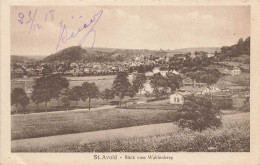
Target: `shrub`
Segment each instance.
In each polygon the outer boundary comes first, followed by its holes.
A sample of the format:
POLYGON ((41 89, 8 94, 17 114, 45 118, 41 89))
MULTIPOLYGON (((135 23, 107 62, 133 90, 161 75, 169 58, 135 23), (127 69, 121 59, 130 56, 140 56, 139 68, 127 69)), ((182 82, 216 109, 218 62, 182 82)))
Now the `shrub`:
POLYGON ((183 107, 177 111, 177 113, 175 117, 175 121, 180 127, 187 128, 194 130, 202 131, 203 130, 207 128, 217 127, 221 126, 222 122, 221 121, 220 111, 217 109, 213 108, 212 102, 208 98, 200 96, 198 97, 191 96, 186 98, 185 97, 185 101, 183 107))

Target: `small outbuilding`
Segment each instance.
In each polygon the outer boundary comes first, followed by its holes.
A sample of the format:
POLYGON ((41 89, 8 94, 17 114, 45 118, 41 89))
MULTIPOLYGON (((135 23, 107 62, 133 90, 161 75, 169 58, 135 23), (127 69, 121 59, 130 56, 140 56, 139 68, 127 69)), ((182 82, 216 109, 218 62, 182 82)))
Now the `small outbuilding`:
POLYGON ((185 100, 185 96, 186 97, 190 95, 192 95, 192 93, 190 92, 185 92, 187 91, 183 92, 178 92, 174 94, 170 95, 170 104, 183 104, 185 100))

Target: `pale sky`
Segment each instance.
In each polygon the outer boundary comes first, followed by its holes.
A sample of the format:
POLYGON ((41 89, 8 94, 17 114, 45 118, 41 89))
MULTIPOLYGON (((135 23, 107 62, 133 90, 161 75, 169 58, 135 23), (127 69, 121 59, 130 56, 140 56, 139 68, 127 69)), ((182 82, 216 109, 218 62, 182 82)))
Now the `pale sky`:
POLYGON ((225 45, 229 46, 235 44, 241 36, 244 39, 250 35, 250 6, 220 7, 185 6, 157 7, 144 7, 11 7, 11 55, 49 55, 69 46, 77 46, 82 39, 82 47, 90 47, 94 42, 94 47, 118 48, 137 49, 174 49, 192 47, 220 47, 225 45), (61 29, 65 23, 67 30, 67 38, 63 32, 64 43, 60 42, 59 46, 57 47, 61 29), (32 19, 35 14, 33 25, 29 15, 30 10, 32 19), (70 36, 73 31, 74 33, 73 37, 66 41, 70 36), (82 38, 89 32, 88 38, 82 38), (80 31, 76 36, 75 34, 80 27, 80 31), (85 23, 87 25, 91 25, 83 29, 85 23), (90 30, 94 24, 93 31, 90 30), (90 23, 91 18, 94 22, 90 23))

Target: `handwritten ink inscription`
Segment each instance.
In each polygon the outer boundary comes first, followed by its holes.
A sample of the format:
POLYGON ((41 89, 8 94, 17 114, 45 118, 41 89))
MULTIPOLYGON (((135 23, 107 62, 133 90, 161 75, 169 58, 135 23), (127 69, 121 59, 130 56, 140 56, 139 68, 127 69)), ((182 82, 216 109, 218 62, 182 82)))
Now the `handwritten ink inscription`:
POLYGON ((73 38, 76 38, 78 34, 82 32, 86 29, 89 28, 89 29, 85 34, 80 40, 78 44, 78 45, 82 45, 85 41, 91 32, 92 34, 93 32, 94 36, 93 41, 91 47, 93 47, 95 42, 96 32, 94 29, 95 26, 99 20, 103 12, 102 8, 97 14, 95 14, 89 22, 84 24, 83 26, 78 28, 76 32, 71 32, 73 33, 69 34, 68 35, 66 25, 63 21, 63 19, 60 23, 60 31, 57 45, 56 50, 58 50, 60 43, 66 44, 65 43, 73 38))
MULTIPOLYGON (((82 45, 87 39, 92 32, 94 36, 92 42, 91 47, 93 47, 95 43, 96 38, 96 34, 95 27, 101 17, 103 13, 103 9, 102 9, 92 16, 92 18, 85 23, 83 23, 81 27, 77 27, 79 28, 73 32, 69 33, 68 33, 66 24, 63 20, 59 21, 60 28, 59 29, 58 38, 56 46, 56 50, 58 50, 61 44, 65 44, 69 41, 73 39, 79 38, 79 40, 78 45, 82 45), (82 38, 77 37, 79 33, 83 34, 82 38)), ((37 17, 37 8, 35 11, 31 10, 30 9, 28 13, 19 12, 18 15, 18 20, 19 24, 23 26, 26 24, 30 25, 29 26, 28 35, 30 35, 33 31, 40 30, 43 26, 43 24, 36 23, 37 17)), ((52 22, 55 18, 55 10, 50 10, 50 11, 46 13, 44 18, 44 22, 45 24, 48 20, 52 22)), ((83 16, 80 16, 79 19, 83 18, 83 16)), ((72 19, 74 18, 72 15, 72 19)))

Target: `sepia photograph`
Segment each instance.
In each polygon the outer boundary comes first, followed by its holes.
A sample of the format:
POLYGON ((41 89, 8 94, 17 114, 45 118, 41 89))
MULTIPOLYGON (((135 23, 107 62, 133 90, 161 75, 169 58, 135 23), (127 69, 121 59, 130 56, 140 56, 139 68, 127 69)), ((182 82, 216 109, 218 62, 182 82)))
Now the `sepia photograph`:
MULTIPOLYGON (((84 6, 11 6, 10 11, 10 67, 11 121, 11 152, 149 152, 250 152, 250 6, 84 6)), ((131 155, 124 159, 134 159, 131 155)), ((156 159, 152 155, 147 159, 156 159)))

